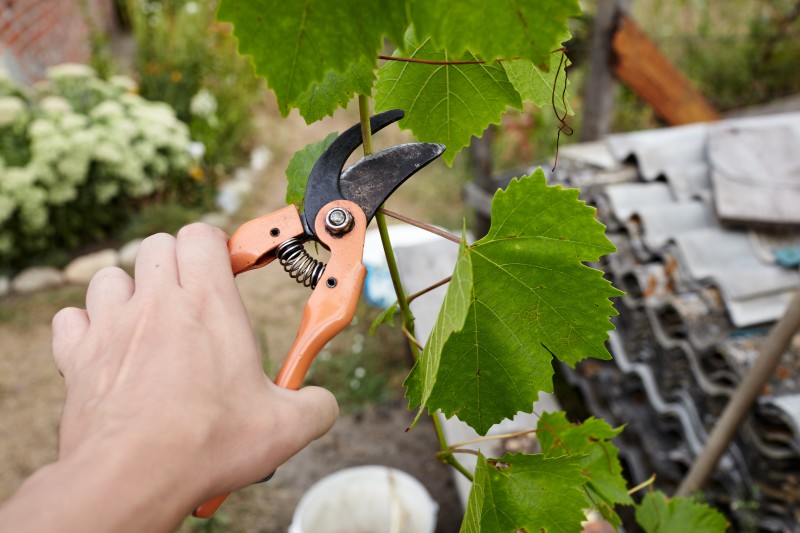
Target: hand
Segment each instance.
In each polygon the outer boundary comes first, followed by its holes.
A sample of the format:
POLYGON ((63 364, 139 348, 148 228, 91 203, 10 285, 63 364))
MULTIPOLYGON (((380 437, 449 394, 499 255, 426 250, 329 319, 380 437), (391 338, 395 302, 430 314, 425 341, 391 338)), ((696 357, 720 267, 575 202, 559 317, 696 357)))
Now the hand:
POLYGON ((62 309, 53 319, 53 350, 55 361, 66 381, 67 395, 60 432, 59 461, 86 453, 126 454, 142 468, 185 490, 188 505, 195 505, 220 493, 232 491, 259 480, 332 426, 339 408, 330 392, 312 386, 296 392, 278 388, 263 374, 259 352, 248 318, 234 283, 224 233, 207 225, 195 224, 183 228, 175 238, 161 233, 143 241, 135 264, 135 281, 119 268, 103 269, 92 279, 86 295, 86 311, 73 308, 62 309))

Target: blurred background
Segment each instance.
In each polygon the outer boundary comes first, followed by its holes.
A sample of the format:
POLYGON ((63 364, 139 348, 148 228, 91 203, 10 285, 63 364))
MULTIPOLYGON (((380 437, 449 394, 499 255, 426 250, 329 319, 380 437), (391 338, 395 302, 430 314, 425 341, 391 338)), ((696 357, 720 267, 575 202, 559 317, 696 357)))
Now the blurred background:
MULTIPOLYGON (((797 245, 796 213, 767 220, 719 204, 710 183, 720 131, 686 125, 764 116, 762 143, 778 149, 767 169, 796 174, 798 157, 787 140, 797 139, 800 98, 800 2, 796 0, 633 0, 582 1, 584 16, 571 22, 573 38, 567 44, 572 115, 560 136, 561 120, 551 108, 512 110, 457 159, 453 169, 432 165, 424 179, 412 180, 391 198, 390 209, 459 232, 464 218, 477 237, 488 227, 487 195, 532 164, 552 168, 557 150, 560 158, 549 180, 582 188, 621 250, 603 267, 628 296, 620 307, 619 337, 611 347, 623 362, 563 369, 560 397, 574 416, 602 415, 618 424, 630 423, 629 439, 621 444, 628 476, 637 483, 657 472, 661 488, 674 491, 738 382, 745 376, 771 325, 785 312, 789 296, 800 284, 791 254, 797 245), (703 257, 689 253, 729 238, 732 244, 703 257), (754 263, 726 277, 725 267, 752 255, 754 263), (747 280, 731 289, 730 278, 747 280)), ((8 497, 28 474, 55 457, 57 425, 64 391, 49 357, 49 320, 61 306, 81 305, 86 283, 97 269, 114 264, 130 269, 140 238, 158 231, 172 231, 200 219, 232 231, 243 221, 284 205, 286 164, 296 151, 358 121, 357 105, 309 126, 295 112, 282 119, 272 95, 246 58, 238 57, 230 26, 214 22, 215 2, 183 0, 0 0, 0 421, 0 501, 8 497)), ((184 531, 285 531, 299 497, 321 476, 347 466, 376 463, 399 467, 420 479, 439 504, 438 532, 458 531, 463 504, 448 470, 433 458, 438 442, 424 423, 409 434, 402 385, 411 357, 398 332, 384 327, 370 335, 369 326, 380 310, 364 301, 352 326, 322 353, 308 380, 334 390, 344 410, 335 430, 283 468, 269 484, 235 493, 215 520, 184 523, 184 531)), ((800 343, 794 344, 780 367, 782 378, 771 385, 708 490, 708 499, 724 509, 738 530, 797 531, 800 515, 800 409, 797 364, 800 343)), ((308 293, 278 272, 238 280, 263 349, 265 370, 272 373, 290 346, 308 293)), ((380 142, 388 145, 409 140, 407 132, 382 132, 380 142)))

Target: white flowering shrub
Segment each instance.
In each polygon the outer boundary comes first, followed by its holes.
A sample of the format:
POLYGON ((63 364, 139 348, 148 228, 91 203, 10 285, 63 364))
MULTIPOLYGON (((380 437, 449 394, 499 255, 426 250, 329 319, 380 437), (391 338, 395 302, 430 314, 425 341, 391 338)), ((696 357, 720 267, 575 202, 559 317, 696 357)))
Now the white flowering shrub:
POLYGON ((214 12, 217 2, 207 2, 196 0, 126 0, 136 46, 135 65, 142 95, 149 99, 168 102, 176 111, 178 117, 189 125, 192 139, 204 145, 203 167, 212 181, 225 175, 233 168, 247 161, 255 129, 254 111, 263 100, 263 85, 256 77, 249 59, 236 53, 236 41, 231 33, 231 26, 214 22, 214 12))
POLYGON ((12 270, 56 250, 69 250, 90 239, 101 237, 121 223, 144 199, 174 187, 174 182, 191 181, 187 174, 193 161, 188 150, 190 140, 187 126, 176 118, 174 111, 166 104, 147 101, 131 92, 132 80, 120 77, 103 82, 88 66, 68 64, 52 68, 46 80, 28 92, 0 72, 0 270, 12 270))

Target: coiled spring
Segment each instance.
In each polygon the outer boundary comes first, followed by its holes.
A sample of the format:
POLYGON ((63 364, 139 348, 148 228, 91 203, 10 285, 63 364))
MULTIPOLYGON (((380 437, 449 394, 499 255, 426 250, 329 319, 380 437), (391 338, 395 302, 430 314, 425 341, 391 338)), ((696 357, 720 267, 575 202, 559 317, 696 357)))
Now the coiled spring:
POLYGON ((319 282, 325 270, 326 264, 310 256, 303 246, 303 241, 293 238, 291 238, 279 245, 276 251, 277 258, 284 269, 295 281, 313 290, 319 282))

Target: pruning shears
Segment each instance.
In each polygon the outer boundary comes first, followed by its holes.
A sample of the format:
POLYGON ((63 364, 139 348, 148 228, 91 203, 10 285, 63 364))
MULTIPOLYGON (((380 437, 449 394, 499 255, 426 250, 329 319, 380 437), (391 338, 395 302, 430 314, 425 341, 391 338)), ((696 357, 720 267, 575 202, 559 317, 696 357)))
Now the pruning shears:
MULTIPOLYGON (((333 141, 315 163, 307 182, 302 214, 292 205, 245 223, 231 236, 228 244, 234 275, 266 266, 277 259, 287 273, 298 282, 312 289, 312 294, 306 304, 297 336, 275 380, 276 385, 289 389, 299 389, 312 361, 325 344, 338 334, 353 318, 366 274, 362 259, 366 229, 378 209, 403 182, 442 154, 445 149, 444 145, 431 143, 409 143, 390 147, 365 157, 343 171, 346 160, 362 143, 361 127, 357 124, 344 132, 333 141), (314 240, 330 251, 330 259, 327 265, 312 257, 304 248, 303 243, 314 240)), ((373 134, 404 117, 403 110, 392 110, 370 117, 370 127, 373 134)), ((228 495, 224 493, 194 510, 194 516, 205 518, 212 516, 228 495)))

